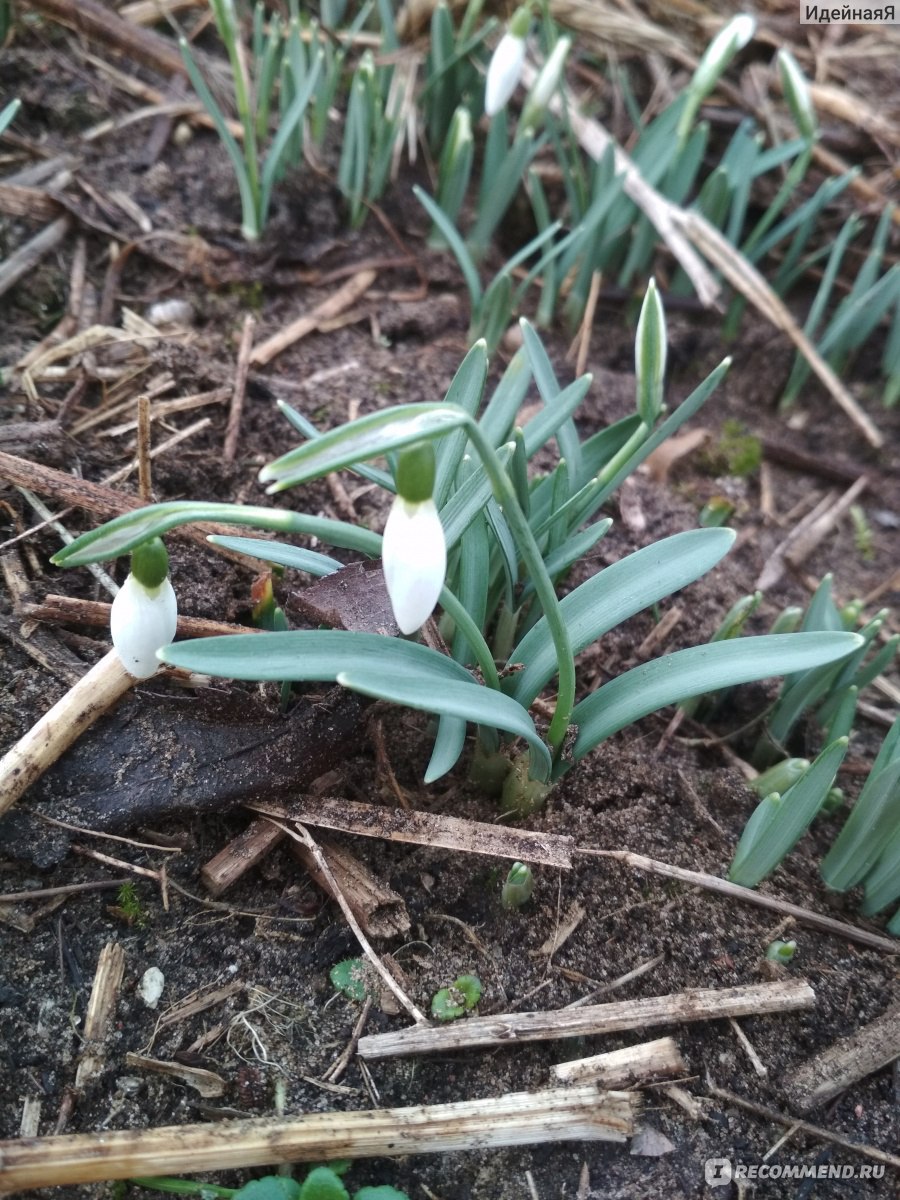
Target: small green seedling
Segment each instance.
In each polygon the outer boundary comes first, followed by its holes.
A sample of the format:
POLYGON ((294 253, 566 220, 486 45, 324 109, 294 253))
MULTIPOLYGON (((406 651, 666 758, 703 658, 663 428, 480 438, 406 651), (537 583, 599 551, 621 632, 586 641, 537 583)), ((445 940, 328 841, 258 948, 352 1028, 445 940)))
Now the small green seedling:
POLYGON ((464 975, 457 978, 449 987, 441 989, 432 997, 431 1008, 432 1016, 439 1020, 446 1021, 456 1020, 475 1007, 479 1001, 482 993, 482 984, 475 975, 464 975))
POLYGON ((372 994, 372 973, 365 961, 359 958, 351 958, 340 962, 333 967, 329 973, 329 978, 333 985, 349 999, 360 1002, 364 1001, 366 997, 372 994))
POLYGON ((516 862, 510 870, 503 885, 501 896, 501 902, 504 908, 509 909, 518 908, 524 905, 531 897, 534 885, 533 873, 530 867, 520 862, 516 862))
POLYGON ((765 956, 768 960, 785 964, 790 962, 793 958, 796 952, 796 942, 793 940, 775 940, 767 947, 765 956))

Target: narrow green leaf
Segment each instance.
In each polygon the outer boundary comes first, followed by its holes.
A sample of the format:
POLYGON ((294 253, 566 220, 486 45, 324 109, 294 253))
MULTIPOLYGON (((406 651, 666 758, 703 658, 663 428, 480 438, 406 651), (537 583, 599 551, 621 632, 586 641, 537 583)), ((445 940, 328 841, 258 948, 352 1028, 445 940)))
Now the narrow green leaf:
POLYGON ((865 878, 865 896, 861 911, 867 915, 877 913, 900 897, 900 820, 890 835, 875 865, 865 878))
POLYGON ((424 775, 424 783, 429 784, 445 775, 455 766, 464 749, 466 732, 466 719, 444 714, 439 717, 437 733, 428 765, 424 775))
POLYGON ((846 738, 841 738, 826 747, 796 783, 783 794, 777 809, 767 820, 763 829, 746 830, 740 842, 728 875, 731 881, 746 887, 754 887, 777 867, 782 860, 793 848, 814 820, 826 798, 846 752, 848 742, 846 738))
MULTIPOLYGON (((342 670, 375 671, 386 678, 419 680, 429 675, 433 687, 442 687, 447 680, 475 684, 470 673, 447 656, 418 643, 367 633, 315 630, 215 637, 175 643, 160 653, 163 660, 186 669, 233 679, 279 682, 283 680, 335 682, 342 670)), ((486 696, 497 694, 488 689, 482 689, 486 696)))
MULTIPOLYGON (((440 516, 449 550, 458 542, 464 531, 479 513, 483 511, 493 495, 491 481, 483 467, 479 467, 460 485, 440 511, 440 516)), ((511 461, 515 444, 509 443, 495 451, 503 467, 511 461)))
POLYGON ((520 348, 513 357, 491 397, 479 421, 483 433, 492 446, 497 446, 508 440, 531 381, 531 371, 528 358, 523 348, 520 348))
POLYGON ((840 659, 855 649, 859 642, 858 635, 847 633, 800 633, 751 637, 685 649, 637 667, 604 685, 574 707, 572 722, 579 727, 573 753, 576 761, 618 730, 650 713, 695 695, 792 671, 807 669, 840 659))
POLYGON ((827 885, 841 892, 863 881, 875 865, 887 841, 900 823, 900 757, 876 774, 873 768, 839 836, 821 864, 821 874, 827 885))
MULTIPOLYGON (((520 323, 524 344, 531 362, 533 374, 545 406, 552 408, 558 404, 562 390, 557 381, 548 355, 538 335, 528 321, 523 318, 520 323)), ((576 480, 581 474, 581 445, 573 422, 570 417, 562 423, 557 432, 557 439, 561 455, 568 461, 571 478, 576 480)))
POLYGON ((551 762, 549 751, 538 735, 527 711, 509 697, 478 685, 469 675, 466 682, 445 676, 436 687, 434 676, 429 669, 399 672, 382 664, 380 668, 360 665, 340 671, 336 679, 341 685, 364 694, 424 711, 443 714, 502 729, 525 740, 535 756, 544 780, 549 773, 551 762))
POLYGON ((438 437, 464 424, 469 419, 466 413, 443 404, 412 404, 397 406, 365 416, 330 431, 282 456, 262 469, 259 474, 260 481, 270 483, 269 492, 276 492, 360 461, 379 456, 417 441, 438 437))
MULTIPOLYGON (((574 563, 586 556, 608 531, 612 524, 612 518, 605 518, 590 526, 585 530, 575 534, 545 558, 545 564, 548 574, 554 579, 560 576, 574 563)), ((528 580, 522 590, 522 600, 529 598, 533 591, 533 583, 528 580)))
POLYGON ((302 548, 266 540, 235 536, 208 535, 207 539, 210 543, 275 565, 301 570, 316 576, 325 576, 342 568, 345 564, 326 555, 302 548))
MULTIPOLYGON (((569 632, 573 653, 577 653, 629 617, 702 576, 724 557, 734 542, 735 534, 726 529, 691 530, 661 540, 604 569, 561 600, 560 610, 569 632)), ((527 708, 556 672, 557 666, 546 620, 543 616, 510 655, 510 663, 524 663, 524 669, 511 676, 509 694, 527 708)))
MULTIPOLYGON (((444 401, 445 405, 461 409, 473 418, 480 407, 487 375, 488 362, 484 340, 479 340, 471 347, 452 380, 444 401)), ((442 440, 436 449, 436 470, 433 497, 439 510, 445 504, 458 471, 468 439, 465 428, 459 427, 442 440)))
POLYGON ((468 290, 472 309, 476 309, 482 300, 483 291, 476 266, 462 238, 454 225, 434 200, 416 184, 413 188, 414 194, 434 222, 441 234, 445 239, 457 260, 468 290))
POLYGON ((559 393, 552 405, 543 407, 538 414, 526 423, 522 430, 525 441, 525 451, 529 459, 545 446, 549 440, 557 434, 579 406, 590 388, 593 376, 588 374, 579 378, 559 393))
POLYGON ((717 387, 730 368, 731 358, 727 357, 642 443, 606 484, 596 502, 594 512, 649 455, 654 450, 676 432, 684 422, 694 415, 717 387))
POLYGON ((210 502, 173 501, 145 507, 123 515, 81 536, 55 554, 50 560, 59 566, 74 567, 107 560, 129 552, 145 541, 184 524, 209 521, 255 527, 281 533, 294 533, 314 536, 331 545, 359 551, 371 557, 380 556, 381 540, 379 535, 346 522, 314 517, 288 510, 210 502))
MULTIPOLYGON (((282 414, 295 429, 308 439, 316 439, 322 436, 321 431, 301 413, 283 400, 277 400, 277 406, 282 414)), ((351 468, 356 474, 377 484, 393 494, 396 490, 393 478, 388 472, 362 463, 357 463, 351 468)))

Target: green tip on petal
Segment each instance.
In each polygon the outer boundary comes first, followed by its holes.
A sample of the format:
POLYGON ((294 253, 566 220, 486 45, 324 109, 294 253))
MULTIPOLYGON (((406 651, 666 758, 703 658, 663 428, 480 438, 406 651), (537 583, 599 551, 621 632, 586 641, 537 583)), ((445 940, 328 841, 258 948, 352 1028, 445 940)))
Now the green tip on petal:
POLYGON ((159 587, 169 575, 169 558, 164 544, 161 538, 155 537, 136 547, 131 553, 131 573, 145 588, 152 589, 159 587))

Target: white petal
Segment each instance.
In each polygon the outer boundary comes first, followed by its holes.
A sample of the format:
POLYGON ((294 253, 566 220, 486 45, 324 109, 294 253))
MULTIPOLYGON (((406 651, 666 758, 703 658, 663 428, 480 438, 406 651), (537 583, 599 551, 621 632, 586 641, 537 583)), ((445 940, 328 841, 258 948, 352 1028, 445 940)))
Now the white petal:
POLYGON ((153 675, 159 665, 155 652, 173 641, 177 624, 177 603, 174 591, 168 578, 156 589, 147 589, 130 573, 112 603, 110 615, 110 627, 113 644, 126 670, 136 678, 145 679, 153 675))
POLYGON ((485 113, 489 116, 493 116, 504 107, 514 92, 520 77, 525 55, 525 40, 508 33, 500 40, 491 59, 487 74, 485 96, 485 113))
POLYGON ((433 499, 415 504, 396 497, 384 530, 382 552, 383 571, 396 622, 402 633, 408 635, 419 629, 432 613, 443 585, 446 571, 446 544, 443 529, 433 499))

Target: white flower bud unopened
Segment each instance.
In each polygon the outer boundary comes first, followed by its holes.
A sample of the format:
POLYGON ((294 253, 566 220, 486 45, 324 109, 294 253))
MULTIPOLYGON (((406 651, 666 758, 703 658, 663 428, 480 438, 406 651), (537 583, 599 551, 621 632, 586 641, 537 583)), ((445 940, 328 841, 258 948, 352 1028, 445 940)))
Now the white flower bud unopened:
POLYGON ((168 576, 156 588, 147 588, 130 573, 112 603, 110 615, 110 628, 113 644, 126 670, 136 678, 145 679, 153 675, 159 666, 155 652, 173 641, 177 625, 177 600, 168 576))
POLYGON ((502 37, 495 50, 490 62, 487 75, 485 93, 485 114, 491 118, 506 105, 515 90, 520 78, 524 62, 526 47, 525 38, 517 36, 513 33, 507 32, 502 37))
POLYGON ((394 500, 384 531, 382 549, 382 561, 385 580, 396 622, 402 633, 408 635, 419 629, 433 612, 443 586, 446 570, 446 542, 440 518, 433 499, 410 503, 398 495, 394 500))

